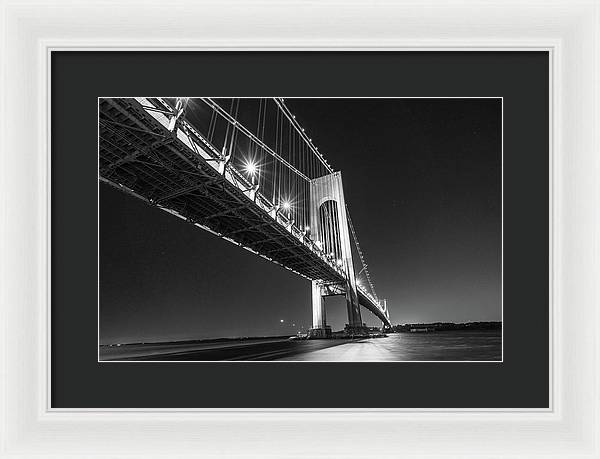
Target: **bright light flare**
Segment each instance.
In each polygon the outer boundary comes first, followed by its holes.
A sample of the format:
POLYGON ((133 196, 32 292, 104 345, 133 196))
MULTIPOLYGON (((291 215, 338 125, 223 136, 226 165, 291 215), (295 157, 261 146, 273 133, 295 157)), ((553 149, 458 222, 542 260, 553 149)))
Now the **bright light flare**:
POLYGON ((256 175, 258 171, 258 167, 257 166, 254 162, 250 161, 247 161, 245 165, 245 170, 248 174, 252 176, 256 175))
POLYGON ((284 201, 282 206, 285 210, 289 210, 291 207, 291 205, 289 201, 284 201))

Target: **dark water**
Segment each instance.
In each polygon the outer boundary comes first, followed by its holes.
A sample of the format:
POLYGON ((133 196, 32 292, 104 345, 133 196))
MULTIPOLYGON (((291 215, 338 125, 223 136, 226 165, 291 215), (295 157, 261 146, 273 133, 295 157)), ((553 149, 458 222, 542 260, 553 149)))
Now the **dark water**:
POLYGON ((500 361, 502 357, 502 330, 474 330, 472 331, 452 331, 421 333, 403 333, 391 334, 383 338, 373 338, 357 340, 290 340, 280 338, 232 341, 224 343, 202 343, 190 344, 164 343, 127 345, 116 348, 100 348, 100 360, 205 361, 242 360, 317 361, 371 362, 412 361, 500 361))
POLYGON ((400 334, 398 345, 401 349, 400 356, 405 360, 502 360, 502 330, 474 330, 472 331, 450 331, 434 333, 420 333, 400 334))
POLYGON ((364 340, 300 355, 289 360, 320 361, 498 361, 502 360, 502 330, 475 330, 473 331, 452 331, 421 333, 403 333, 391 334, 386 338, 376 338, 364 340))

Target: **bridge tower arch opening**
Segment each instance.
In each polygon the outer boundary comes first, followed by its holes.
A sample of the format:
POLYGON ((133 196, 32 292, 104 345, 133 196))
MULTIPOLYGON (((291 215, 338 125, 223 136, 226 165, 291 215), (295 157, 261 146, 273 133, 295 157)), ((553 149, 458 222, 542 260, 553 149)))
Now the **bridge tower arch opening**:
MULTIPOLYGON (((345 274, 345 285, 333 286, 345 294, 348 317, 347 330, 351 333, 359 333, 363 331, 364 327, 361 316, 351 246, 341 172, 336 172, 310 180, 310 230, 313 238, 321 249, 324 255, 337 265, 345 274)), ((326 322, 325 306, 324 297, 330 295, 333 288, 318 281, 312 281, 312 298, 313 320, 311 332, 311 337, 330 337, 331 331, 326 322)))

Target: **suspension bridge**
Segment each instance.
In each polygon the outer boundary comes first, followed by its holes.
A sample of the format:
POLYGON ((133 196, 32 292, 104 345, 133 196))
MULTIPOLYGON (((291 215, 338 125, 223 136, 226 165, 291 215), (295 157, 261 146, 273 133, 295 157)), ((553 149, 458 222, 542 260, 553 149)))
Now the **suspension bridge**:
POLYGON ((380 319, 384 328, 391 326, 386 300, 378 297, 345 199, 341 173, 333 169, 288 107, 284 98, 258 99, 165 98, 100 98, 99 103, 99 180, 212 233, 310 280, 312 291, 312 325, 310 336, 316 338, 330 337, 332 331, 327 324, 324 299, 328 296, 345 295, 348 315, 347 334, 363 335, 366 329, 361 316, 361 306, 380 319))

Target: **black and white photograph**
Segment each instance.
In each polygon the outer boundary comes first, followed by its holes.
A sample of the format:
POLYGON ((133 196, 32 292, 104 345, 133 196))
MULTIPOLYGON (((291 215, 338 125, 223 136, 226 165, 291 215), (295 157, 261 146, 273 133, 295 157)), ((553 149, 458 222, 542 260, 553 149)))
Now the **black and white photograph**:
POLYGON ((503 101, 502 97, 393 98, 197 97, 100 97, 98 101, 98 362, 250 361, 261 362, 503 362, 503 101))
POLYGON ((529 458, 600 459, 600 308, 600 180, 600 52, 600 0, 369 2, 196 1, 0 0, 3 31, 0 41, 0 357, 0 457, 215 458, 529 458))

